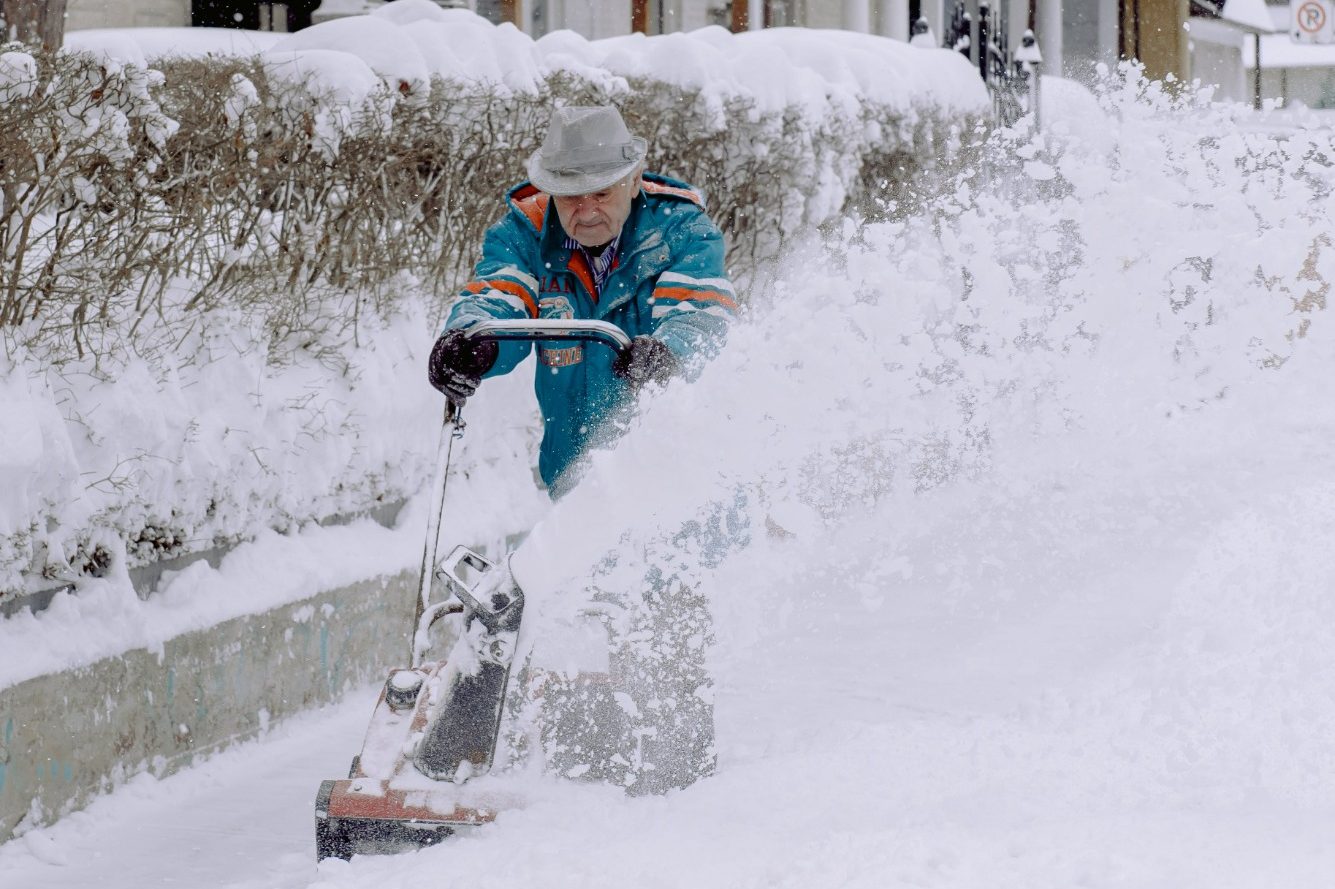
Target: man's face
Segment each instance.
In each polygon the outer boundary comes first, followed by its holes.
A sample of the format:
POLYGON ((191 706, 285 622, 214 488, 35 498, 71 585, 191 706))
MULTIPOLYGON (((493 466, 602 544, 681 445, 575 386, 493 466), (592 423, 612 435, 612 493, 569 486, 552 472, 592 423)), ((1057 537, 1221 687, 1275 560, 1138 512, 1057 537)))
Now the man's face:
POLYGON ((628 217, 633 199, 639 189, 640 179, 639 171, 603 190, 589 194, 574 196, 553 196, 559 220, 565 232, 583 246, 591 248, 607 244, 618 234, 628 217))

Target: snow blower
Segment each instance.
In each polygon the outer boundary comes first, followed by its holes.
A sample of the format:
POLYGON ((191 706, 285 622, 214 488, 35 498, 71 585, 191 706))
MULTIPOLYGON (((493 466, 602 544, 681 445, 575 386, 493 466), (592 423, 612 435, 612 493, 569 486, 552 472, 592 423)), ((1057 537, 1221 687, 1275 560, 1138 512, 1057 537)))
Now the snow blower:
MULTIPOLYGON (((438 562, 436 556, 453 440, 463 435, 464 423, 457 410, 448 405, 441 433, 408 667, 391 670, 375 707, 360 755, 353 758, 348 778, 322 782, 315 805, 317 859, 398 851, 432 845, 453 834, 491 822, 506 801, 470 793, 464 782, 490 770, 500 729, 503 707, 524 606, 524 594, 509 572, 508 559, 501 566, 460 545, 438 562), (448 661, 426 662, 431 625, 446 615, 462 615, 463 635, 448 661), (448 594, 438 599, 433 594, 433 579, 439 579, 448 594)), ((565 341, 601 343, 621 352, 629 348, 630 340, 620 328, 602 321, 533 320, 488 322, 471 327, 468 335, 479 341, 565 341)))

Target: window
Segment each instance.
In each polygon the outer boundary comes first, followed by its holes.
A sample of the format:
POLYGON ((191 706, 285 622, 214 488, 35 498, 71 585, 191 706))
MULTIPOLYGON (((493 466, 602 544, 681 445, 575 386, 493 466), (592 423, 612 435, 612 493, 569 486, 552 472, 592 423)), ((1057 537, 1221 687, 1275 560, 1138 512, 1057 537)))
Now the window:
POLYGON ((494 24, 510 23, 517 24, 517 0, 477 0, 476 7, 476 13, 494 24))

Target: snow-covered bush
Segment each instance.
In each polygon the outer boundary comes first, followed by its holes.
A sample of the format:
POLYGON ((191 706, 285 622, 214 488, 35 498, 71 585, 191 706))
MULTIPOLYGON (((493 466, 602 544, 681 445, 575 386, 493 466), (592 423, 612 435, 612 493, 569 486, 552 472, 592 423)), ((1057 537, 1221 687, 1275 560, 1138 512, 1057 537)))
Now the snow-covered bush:
POLYGON ((159 72, 106 58, 33 56, 20 52, 6 52, 0 58, 6 101, 0 103, 0 256, 0 325, 9 341, 53 343, 58 354, 82 354, 122 323, 133 324, 118 311, 120 304, 150 293, 158 259, 149 244, 155 227, 146 212, 151 180, 162 170, 169 141, 178 127, 160 108, 156 95, 163 83, 159 72))
MULTIPOLYGON (((64 55, 37 60, 25 53, 6 54, 4 88, 18 97, 0 110, 8 156, 22 159, 3 171, 5 274, 2 322, 8 340, 42 348, 54 360, 126 346, 148 348, 174 322, 164 304, 181 300, 191 310, 239 302, 273 317, 276 332, 296 331, 343 311, 347 290, 383 292, 404 271, 447 293, 466 274, 482 232, 501 213, 500 194, 522 175, 523 159, 537 147, 553 101, 612 101, 622 106, 633 127, 652 142, 652 167, 700 185, 730 240, 732 270, 741 279, 850 205, 869 207, 893 195, 940 157, 936 148, 972 122, 968 106, 932 108, 876 100, 854 101, 852 91, 762 97, 734 82, 725 89, 693 77, 637 71, 604 47, 608 69, 570 64, 552 45, 544 80, 442 77, 440 65, 427 85, 422 65, 323 49, 316 29, 299 45, 281 44, 259 58, 162 59, 155 70, 101 56, 64 55)), ((398 27, 374 18, 383 31, 398 27)))

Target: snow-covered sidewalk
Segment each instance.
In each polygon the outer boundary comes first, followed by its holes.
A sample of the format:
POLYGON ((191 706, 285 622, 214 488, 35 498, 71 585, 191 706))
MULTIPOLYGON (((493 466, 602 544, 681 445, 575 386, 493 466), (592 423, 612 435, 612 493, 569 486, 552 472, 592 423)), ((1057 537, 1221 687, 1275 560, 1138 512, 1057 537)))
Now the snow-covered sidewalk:
POLYGON ((258 741, 242 745, 165 780, 142 774, 114 794, 44 830, 35 831, 0 847, 0 867, 6 886, 58 889, 141 887, 216 887, 235 884, 265 887, 306 885, 313 872, 313 789, 325 777, 347 773, 349 743, 362 731, 376 690, 368 687, 350 695, 343 705, 289 720, 258 741))
POLYGON ((16 886, 136 889, 146 885, 267 889, 502 885, 512 887, 1001 887, 1316 887, 1335 869, 1329 835, 1335 804, 1318 769, 1332 716, 1327 689, 1335 557, 1322 543, 1335 533, 1335 462, 1319 452, 1324 426, 1269 457, 1247 450, 1249 474, 1221 484, 1213 461, 1195 478, 1172 463, 1113 488, 1106 476, 1076 482, 1077 453, 1058 454, 1047 470, 1013 475, 1010 489, 968 487, 918 517, 917 529, 895 544, 904 563, 919 566, 869 587, 862 581, 882 554, 871 524, 845 537, 846 549, 822 566, 800 540, 774 541, 746 561, 719 596, 724 647, 717 666, 720 761, 717 776, 665 798, 626 799, 619 791, 518 774, 496 779, 532 801, 480 832, 419 853, 314 865, 312 797, 320 779, 340 774, 358 745, 376 689, 357 690, 339 708, 291 721, 266 737, 162 782, 143 777, 84 812, 0 848, 0 867, 16 886))

